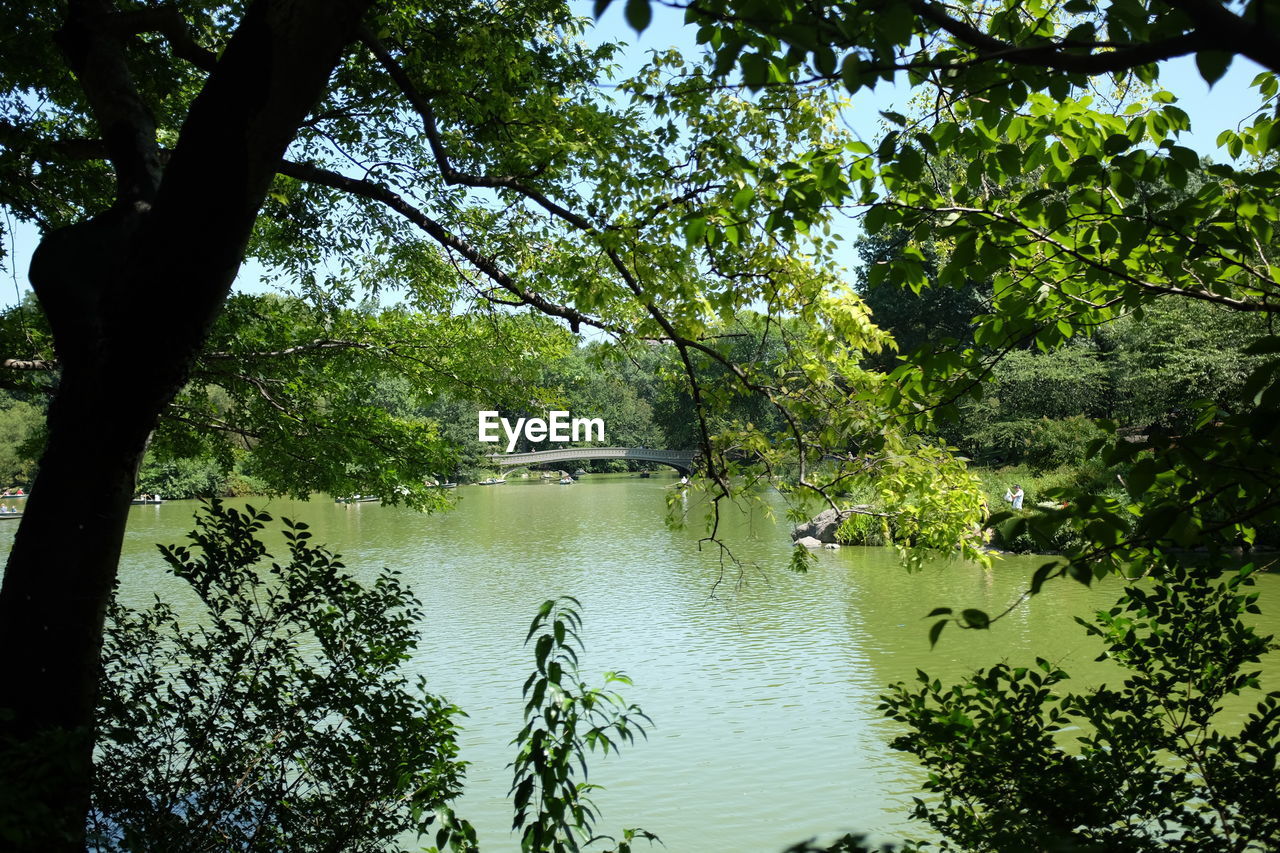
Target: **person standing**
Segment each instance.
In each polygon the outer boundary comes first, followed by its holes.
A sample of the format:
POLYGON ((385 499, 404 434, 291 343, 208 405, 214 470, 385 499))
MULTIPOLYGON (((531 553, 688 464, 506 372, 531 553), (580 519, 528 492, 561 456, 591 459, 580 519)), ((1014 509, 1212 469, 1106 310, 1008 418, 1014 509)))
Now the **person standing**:
POLYGON ((1025 495, 1023 490, 1020 485, 1015 483, 1011 495, 1012 508, 1015 510, 1022 510, 1025 495))

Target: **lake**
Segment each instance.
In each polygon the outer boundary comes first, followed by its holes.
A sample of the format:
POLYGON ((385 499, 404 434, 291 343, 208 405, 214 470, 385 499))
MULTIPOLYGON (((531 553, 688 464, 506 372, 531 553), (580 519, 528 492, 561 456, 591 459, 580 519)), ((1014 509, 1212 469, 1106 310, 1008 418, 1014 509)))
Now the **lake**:
MULTIPOLYGON (((946 629, 936 650, 928 648, 926 612, 938 605, 975 606, 995 613, 1014 601, 1043 557, 1008 557, 989 570, 951 561, 908 574, 890 549, 854 548, 818 552, 817 567, 804 575, 789 572, 789 524, 725 507, 722 531, 740 565, 723 560, 715 547, 697 543, 703 529, 698 511, 684 530, 664 524, 672 478, 589 475, 571 487, 518 479, 498 487, 460 486, 455 510, 430 516, 371 503, 338 505, 330 501, 249 500, 273 514, 309 523, 317 541, 340 553, 356 575, 370 576, 382 565, 400 570, 426 606, 421 645, 413 663, 432 689, 466 710, 460 756, 472 764, 458 812, 477 826, 483 851, 519 850, 509 827, 510 740, 522 724, 521 686, 532 666, 532 653, 521 644, 535 610, 547 598, 571 593, 582 602, 586 648, 581 674, 595 685, 606 670, 624 670, 636 683, 622 692, 654 718, 649 739, 591 763, 602 832, 640 826, 661 836, 668 851, 714 853, 780 850, 803 839, 858 830, 884 840, 928 833, 905 817, 923 776, 910 757, 887 748, 898 728, 875 709, 885 684, 912 679, 918 667, 946 681, 998 660, 1029 663, 1040 654, 1077 676, 1079 686, 1098 682, 1108 671, 1092 661, 1098 649, 1071 620, 1115 601, 1117 584, 1090 589, 1068 580, 1055 583, 985 632, 946 629)), ((190 527, 195 501, 132 507, 121 567, 121 596, 131 604, 147 604, 153 592, 190 603, 181 584, 168 576, 154 544, 180 542, 190 527)), ((1280 621, 1268 612, 1264 629, 1280 631, 1280 621)), ((271 536, 272 553, 283 555, 282 539, 271 536)), ((13 539, 9 528, 0 531, 0 547, 13 539)))

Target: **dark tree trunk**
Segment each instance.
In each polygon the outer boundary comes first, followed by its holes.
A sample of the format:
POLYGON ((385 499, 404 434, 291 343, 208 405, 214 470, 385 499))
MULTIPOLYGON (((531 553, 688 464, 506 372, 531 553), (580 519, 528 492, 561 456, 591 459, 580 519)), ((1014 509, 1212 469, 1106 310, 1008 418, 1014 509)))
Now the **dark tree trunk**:
MULTIPOLYGON (((32 261, 31 278, 53 330, 63 373, 49 416, 49 440, 0 586, 0 848, 27 851, 82 850, 92 774, 93 732, 103 617, 112 588, 138 462, 158 416, 181 387, 237 272, 255 218, 287 145, 318 98, 370 0, 261 0, 252 4, 192 109, 154 194, 145 190, 146 167, 131 171, 116 207, 86 222, 46 236, 32 261)), ((98 113, 118 176, 135 132, 112 135, 98 113)), ((95 38, 82 20, 67 39, 73 51, 95 38)), ((86 66, 71 60, 84 85, 86 66)))

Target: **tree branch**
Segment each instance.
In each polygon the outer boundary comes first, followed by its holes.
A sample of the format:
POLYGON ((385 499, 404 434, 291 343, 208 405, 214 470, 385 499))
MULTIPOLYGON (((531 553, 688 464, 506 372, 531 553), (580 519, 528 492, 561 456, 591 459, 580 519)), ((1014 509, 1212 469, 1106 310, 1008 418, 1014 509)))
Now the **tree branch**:
POLYGON ((1128 70, 1136 67, 1206 49, 1233 49, 1215 41, 1211 36, 1199 29, 1160 41, 1124 46, 1115 46, 1101 53, 1072 54, 1064 51, 1085 48, 1105 47, 1101 44, 1063 42, 1038 45, 1020 46, 995 38, 977 27, 948 15, 940 4, 926 0, 908 0, 909 7, 923 19, 934 24, 964 44, 980 52, 979 62, 1001 60, 1022 65, 1030 65, 1069 72, 1094 75, 1128 70))
POLYGON ((1258 312, 1268 314, 1280 313, 1280 305, 1268 302, 1265 297, 1260 301, 1243 300, 1206 290, 1189 289, 1152 282, 1130 273, 1110 267, 1105 263, 1093 258, 1039 230, 1031 227, 1015 217, 981 208, 957 206, 950 206, 934 208, 893 202, 883 202, 889 206, 925 213, 955 213, 980 215, 1012 225, 1025 231, 1037 241, 1056 248, 1062 253, 1089 267, 1108 274, 1137 288, 1151 292, 1185 297, 1213 303, 1242 312, 1258 312))
POLYGON ((226 351, 207 353, 203 355, 203 359, 214 360, 230 360, 285 357, 302 353, 330 349, 354 349, 371 350, 383 348, 377 345, 355 341, 318 339, 311 342, 273 351, 231 352, 226 351))
POLYGON ((475 247, 450 232, 436 221, 388 187, 365 179, 356 179, 311 164, 283 161, 278 168, 279 173, 300 180, 328 187, 382 204, 404 217, 441 245, 456 252, 500 286, 515 296, 524 304, 532 307, 545 314, 567 320, 575 330, 582 324, 613 333, 622 333, 622 329, 585 314, 571 307, 558 304, 537 293, 526 288, 499 267, 496 261, 482 253, 475 247))
POLYGON ((454 168, 443 145, 433 109, 429 101, 417 88, 404 69, 368 28, 361 28, 359 38, 375 56, 420 118, 432 153, 445 183, 480 188, 508 189, 526 197, 557 217, 587 232, 593 232, 597 229, 589 220, 551 200, 543 193, 523 183, 519 178, 512 176, 478 176, 461 172, 454 168))
POLYGON ((166 39, 175 55, 206 71, 212 71, 217 62, 216 54, 198 44, 192 36, 188 22, 179 9, 170 5, 109 14, 104 21, 105 28, 118 37, 126 37, 148 32, 158 33, 166 39))
POLYGON ((28 360, 9 358, 0 361, 0 367, 11 370, 30 371, 53 371, 58 369, 59 363, 55 360, 32 359, 28 360))
POLYGON ((114 10, 106 0, 70 0, 66 20, 55 38, 83 92, 93 117, 101 130, 108 157, 114 166, 117 178, 117 204, 127 208, 150 207, 160 184, 161 170, 154 117, 142 100, 129 69, 122 41, 102 24, 115 16, 114 10))

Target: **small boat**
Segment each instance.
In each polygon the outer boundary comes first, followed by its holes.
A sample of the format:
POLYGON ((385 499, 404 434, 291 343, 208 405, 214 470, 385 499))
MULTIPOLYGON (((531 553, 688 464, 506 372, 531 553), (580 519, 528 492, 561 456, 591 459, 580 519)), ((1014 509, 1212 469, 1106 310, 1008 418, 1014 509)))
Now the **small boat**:
POLYGON ((574 484, 575 480, 569 476, 565 476, 558 481, 558 485, 569 485, 574 484))
POLYGON ((456 489, 459 483, 453 482, 447 482, 445 483, 438 484, 437 488, 446 489, 456 489))
POLYGON ((578 469, 574 471, 572 476, 576 478, 578 477, 585 476, 588 472, 582 469, 578 469))
POLYGON ((17 519, 23 516, 23 512, 0 512, 0 521, 6 520, 17 519))
POLYGON ((163 499, 157 498, 136 498, 131 500, 131 505, 158 505, 164 503, 163 499))
POLYGON ((339 498, 335 500, 335 503, 339 503, 346 504, 364 502, 375 502, 380 500, 380 498, 376 496, 353 495, 349 497, 339 498))
POLYGON ((478 485, 486 486, 495 485, 501 485, 506 483, 505 479, 491 478, 485 480, 479 481, 478 485))
POLYGON ((638 474, 640 478, 651 478, 651 472, 647 471, 642 471, 638 474))

